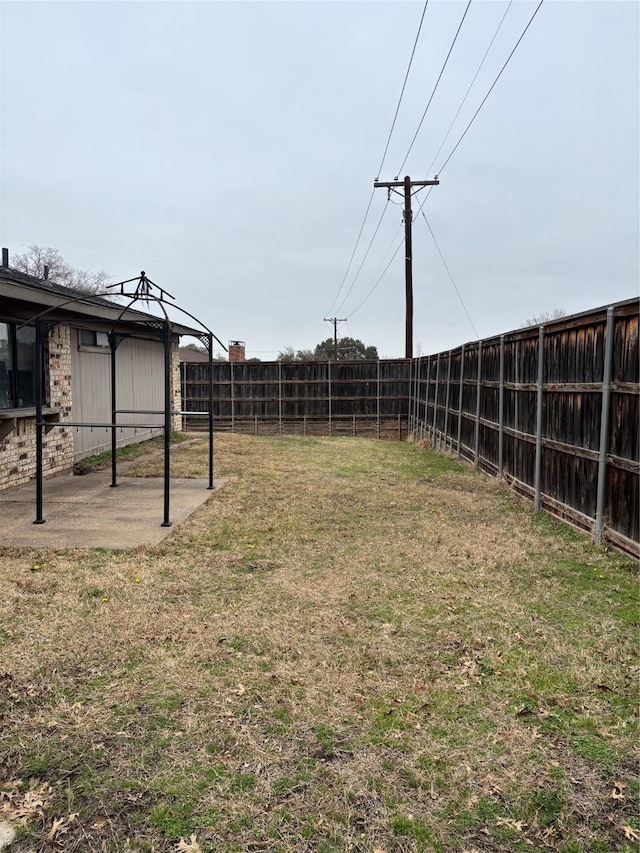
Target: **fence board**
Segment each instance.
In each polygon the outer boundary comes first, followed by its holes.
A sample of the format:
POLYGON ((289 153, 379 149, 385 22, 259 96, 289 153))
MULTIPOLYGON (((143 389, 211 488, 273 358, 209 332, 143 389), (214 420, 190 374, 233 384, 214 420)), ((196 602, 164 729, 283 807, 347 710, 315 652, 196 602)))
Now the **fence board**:
POLYGON ((604 467, 599 467, 603 397, 607 378, 604 374, 607 319, 607 307, 546 324, 540 353, 540 326, 459 347, 451 356, 450 388, 437 379, 433 366, 449 356, 448 352, 413 361, 412 374, 424 376, 416 391, 425 404, 417 407, 418 415, 411 427, 418 433, 428 435, 435 447, 450 446, 460 456, 492 474, 502 472, 509 483, 536 499, 536 504, 590 531, 596 520, 599 476, 605 476, 603 538, 640 557, 640 359, 638 335, 640 301, 636 299, 612 305, 612 367, 608 441, 604 451, 604 467), (537 428, 539 360, 542 356, 541 416, 540 433, 537 428), (453 403, 450 415, 445 424, 443 400, 448 392, 453 403), (500 337, 504 343, 504 383, 500 383, 500 337), (536 489, 536 453, 540 461, 539 493, 536 489), (500 419, 501 393, 504 413, 500 419))
MULTIPOLYGON (((354 434, 354 417, 357 435, 369 434, 375 437, 401 439, 407 436, 407 410, 409 394, 409 360, 393 360, 342 362, 305 362, 213 363, 213 399, 217 430, 225 429, 227 424, 233 425, 234 430, 255 432, 256 418, 259 423, 258 434, 271 434, 275 421, 279 431, 296 434, 307 429, 313 434, 354 434)), ((204 412, 208 407, 208 363, 188 363, 182 365, 183 411, 204 412)), ((186 418, 186 426, 190 429, 205 429, 204 418, 186 418)))
MULTIPOLYGON (((610 387, 604 374, 607 339, 607 307, 549 323, 543 328, 542 385, 539 390, 540 327, 523 329, 433 355, 413 359, 345 362, 239 363, 213 362, 213 393, 216 428, 260 435, 275 434, 365 436, 404 440, 409 431, 418 437, 429 436, 437 449, 448 449, 492 475, 500 475, 546 510, 598 535, 596 520, 599 476, 605 475, 602 538, 640 557, 640 360, 638 337, 640 300, 636 299, 612 305, 612 371, 610 387), (611 387, 607 441, 601 455, 602 408, 605 388, 611 387), (537 433, 539 392, 541 404, 541 431, 537 433)), ((208 410, 208 363, 183 364, 183 410, 202 413, 208 410)), ((186 418, 187 429, 205 428, 205 418, 186 418)))

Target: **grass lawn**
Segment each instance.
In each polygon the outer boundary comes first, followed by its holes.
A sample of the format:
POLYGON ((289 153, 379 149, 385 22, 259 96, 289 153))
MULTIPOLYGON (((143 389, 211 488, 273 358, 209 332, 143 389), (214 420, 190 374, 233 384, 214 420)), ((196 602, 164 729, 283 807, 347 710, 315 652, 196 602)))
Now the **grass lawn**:
MULTIPOLYGON (((158 546, 130 551, 94 550, 0 551, 0 816, 18 829, 9 853, 35 851, 260 851, 488 853, 492 851, 637 852, 640 835, 637 804, 638 616, 637 564, 521 504, 495 481, 413 444, 351 439, 258 438, 224 435, 216 438, 216 476, 227 477, 228 485, 158 546)), ((176 476, 206 476, 206 442, 196 440, 173 451, 176 476)), ((161 459, 142 456, 130 472, 143 477, 160 474, 161 459)))

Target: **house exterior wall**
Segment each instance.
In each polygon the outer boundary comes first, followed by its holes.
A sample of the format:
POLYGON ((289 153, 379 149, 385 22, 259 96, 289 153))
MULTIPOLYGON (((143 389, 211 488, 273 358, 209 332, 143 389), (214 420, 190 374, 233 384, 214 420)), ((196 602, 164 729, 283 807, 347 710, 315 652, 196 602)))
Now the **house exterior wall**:
MULTIPOLYGON (((79 330, 59 323, 49 333, 45 349, 45 386, 47 390, 47 401, 44 418, 50 423, 79 422, 109 423, 111 419, 110 362, 109 352, 84 351, 79 348, 79 330)), ((118 409, 164 409, 164 354, 161 342, 128 337, 119 345, 117 353, 117 391, 118 409)), ((0 490, 28 482, 36 474, 36 418, 32 415, 0 420, 0 490)), ((71 469, 74 462, 88 455, 111 449, 110 430, 56 426, 43 430, 43 472, 46 477, 71 469)), ((122 446, 162 434, 164 415, 119 415, 119 420, 127 423, 158 424, 157 428, 125 429, 117 431, 117 445, 122 446)), ((171 394, 173 411, 181 409, 180 369, 177 337, 171 344, 171 394)), ((172 415, 172 430, 182 431, 182 420, 180 415, 172 415)))
MULTIPOLYGON (((117 408, 121 410, 151 410, 163 412, 155 415, 143 414, 119 414, 117 421, 135 426, 116 430, 116 441, 118 448, 163 434, 164 414, 164 349, 161 340, 128 337, 121 342, 116 351, 116 394, 117 408), (148 427, 157 424, 155 428, 148 427)), ((80 346, 80 330, 75 328, 71 330, 72 346, 73 422, 110 424, 111 420, 111 365, 110 350, 80 346)), ((111 429, 106 427, 92 429, 84 427, 73 431, 74 460, 79 460, 89 455, 111 450, 111 429)), ((180 373, 178 354, 178 338, 171 345, 172 362, 170 374, 172 409, 179 412, 181 405, 180 373)), ((179 431, 183 428, 180 415, 173 415, 171 429, 179 431)))
MULTIPOLYGON (((50 330, 46 347, 46 362, 45 379, 48 389, 49 408, 57 410, 57 414, 44 416, 58 423, 70 421, 72 406, 70 328, 61 324, 50 330)), ((36 439, 35 416, 14 418, 7 425, 12 428, 0 441, 0 490, 23 483, 36 475, 36 439)), ((73 461, 73 441, 71 428, 55 426, 43 434, 43 475, 48 476, 70 468, 73 461)))

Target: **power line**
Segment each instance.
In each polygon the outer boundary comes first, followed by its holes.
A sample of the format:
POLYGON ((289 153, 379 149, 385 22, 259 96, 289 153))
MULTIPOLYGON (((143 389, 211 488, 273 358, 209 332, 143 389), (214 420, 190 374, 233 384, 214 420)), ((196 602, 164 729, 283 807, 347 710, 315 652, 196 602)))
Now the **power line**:
POLYGON ((375 187, 370 197, 365 213, 348 265, 336 295, 329 309, 326 313, 330 314, 341 293, 347 278, 361 238, 368 216, 373 200, 375 193, 375 187))
MULTIPOLYGON (((408 78, 411 68, 426 11, 429 0, 425 1, 416 36, 396 109, 380 165, 378 169, 378 176, 382 169, 386 156, 399 111, 408 78)), ((355 245, 342 280, 337 293, 329 309, 326 313, 330 314, 334 306, 339 298, 346 281, 359 245, 374 197, 375 188, 368 202, 362 223, 359 230, 355 245)), ((344 298, 342 304, 344 304, 344 298)))
POLYGON ((378 177, 381 173, 388 150, 392 135, 394 129, 405 89, 409 74, 411 69, 414 56, 428 4, 429 0, 426 0, 423 10, 408 66, 395 112, 388 138, 386 144, 381 162, 377 172, 378 177))
POLYGON ((479 333, 475 326, 458 288, 448 265, 441 250, 434 233, 422 209, 420 211, 432 237, 435 245, 455 291, 462 306, 475 334, 478 340, 480 337, 479 333))
MULTIPOLYGON (((397 239, 401 232, 403 228, 403 223, 401 223, 394 235, 392 240, 384 254, 369 283, 368 288, 374 280, 375 280, 386 261, 388 256, 396 242, 397 239)), ((397 249, 394 255, 394 258, 397 253, 397 249)))
POLYGON ((393 247, 396 242, 397 238, 401 232, 403 228, 403 222, 401 222, 388 248, 384 254, 377 268, 372 277, 372 280, 374 280, 378 274, 385 262, 389 253, 393 247))
POLYGON ((499 33, 505 19, 513 3, 513 0, 509 0, 506 10, 503 15, 486 50, 478 67, 451 123, 446 133, 442 142, 425 174, 431 174, 434 165, 441 151, 444 146, 455 123, 483 66, 488 55, 499 33))
POLYGON ((401 240, 396 248, 396 249, 379 278, 375 282, 367 293, 356 307, 350 314, 348 319, 352 318, 355 314, 365 304, 384 277, 403 244, 403 240, 401 240))
POLYGON ((437 89, 452 52, 463 24, 471 4, 472 0, 468 0, 465 10, 441 70, 439 74, 432 92, 417 129, 411 142, 397 174, 399 176, 409 156, 421 128, 437 89))
POLYGON ((441 174, 444 169, 464 138, 501 76, 511 59, 542 5, 545 0, 540 0, 536 8, 515 45, 484 98, 452 150, 447 158, 437 173, 441 174))
MULTIPOLYGON (((535 17, 543 4, 544 0, 540 0, 532 15, 515 45, 479 106, 449 155, 439 170, 438 174, 441 173, 463 140, 470 128, 510 61, 532 23, 535 17)), ((428 222, 424 213, 423 208, 431 192, 431 188, 420 205, 420 211, 430 232, 442 261, 448 274, 455 291, 476 336, 480 337, 461 295, 431 227, 428 222)), ((471 0, 469 0, 446 60, 426 109, 412 141, 404 161, 398 171, 401 171, 409 155, 424 119, 438 84, 450 55, 467 13, 471 0)), ((400 242, 395 251, 379 278, 373 284, 368 291, 355 308, 349 315, 350 319, 365 304, 384 277, 395 257, 401 248, 402 242, 400 242)), ((494 37, 487 50, 487 54, 497 35, 497 30, 494 37)), ((500 28, 507 12, 505 12, 498 29, 500 28)), ((486 56, 486 53, 482 61, 483 63, 486 56)), ((474 79, 469 88, 473 85, 474 79)))
POLYGON ((368 287, 376 278, 386 261, 388 256, 396 242, 397 239, 403 228, 403 223, 401 223, 396 231, 392 240, 387 249, 383 255, 381 260, 372 277, 371 275, 371 280, 367 286, 368 287))
POLYGON ((379 220, 374 231, 366 251, 355 275, 345 295, 340 303, 336 308, 336 313, 340 311, 345 302, 348 298, 356 282, 371 249, 389 204, 389 201, 387 200, 379 220))

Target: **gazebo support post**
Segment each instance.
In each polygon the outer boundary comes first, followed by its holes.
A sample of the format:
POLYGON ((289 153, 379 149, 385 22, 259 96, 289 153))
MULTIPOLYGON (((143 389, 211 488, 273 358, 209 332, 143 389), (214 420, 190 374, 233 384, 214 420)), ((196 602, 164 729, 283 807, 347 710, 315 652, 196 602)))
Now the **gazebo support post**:
POLYGON ((163 336, 165 371, 165 398, 164 427, 164 515, 161 527, 171 527, 170 514, 170 451, 172 406, 171 383, 171 328, 168 319, 163 324, 163 336))
POLYGON ((208 490, 214 489, 214 442, 213 419, 213 336, 210 332, 208 335, 209 371, 208 396, 209 397, 208 418, 209 442, 209 481, 208 490))

